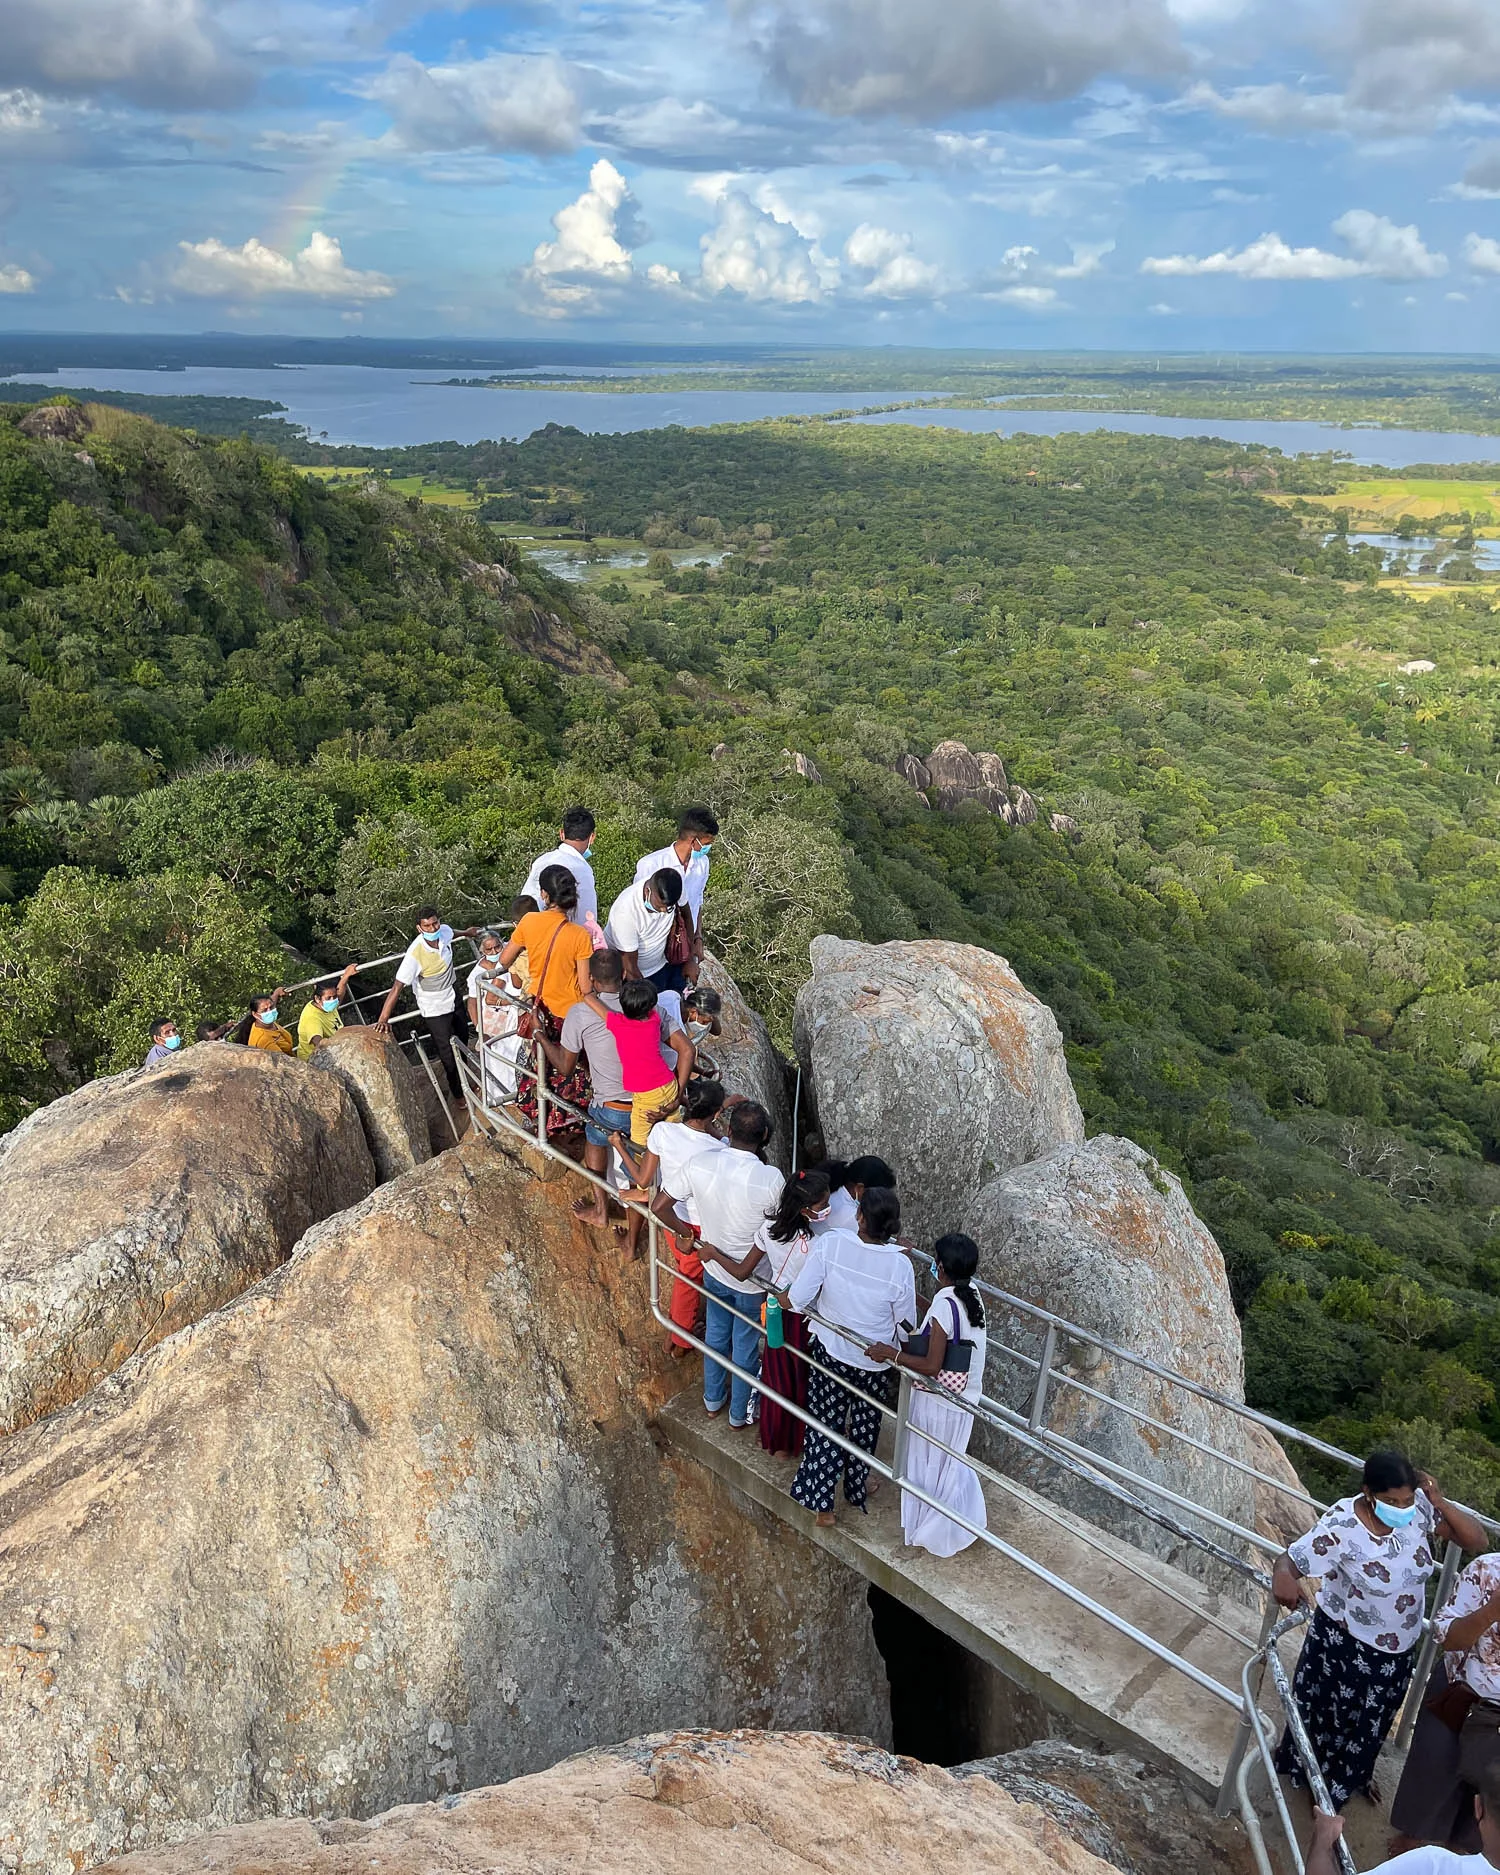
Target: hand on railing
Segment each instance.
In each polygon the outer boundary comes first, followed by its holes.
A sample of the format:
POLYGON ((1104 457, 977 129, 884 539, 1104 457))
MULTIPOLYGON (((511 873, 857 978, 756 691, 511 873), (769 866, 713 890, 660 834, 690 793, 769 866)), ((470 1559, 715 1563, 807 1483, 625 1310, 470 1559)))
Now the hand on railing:
POLYGON ((1342 1816, 1315 1807, 1312 1816, 1312 1834, 1304 1875, 1340 1875, 1339 1846, 1343 1834, 1344 1822, 1342 1816))

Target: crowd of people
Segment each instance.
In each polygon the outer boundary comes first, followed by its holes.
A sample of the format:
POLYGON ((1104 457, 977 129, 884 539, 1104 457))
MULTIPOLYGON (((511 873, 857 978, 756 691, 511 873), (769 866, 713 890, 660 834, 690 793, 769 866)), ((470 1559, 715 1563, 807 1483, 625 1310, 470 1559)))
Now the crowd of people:
MULTIPOLYGON (((592 859, 595 816, 582 806, 564 816, 556 848, 537 857, 511 910, 511 930, 452 929, 435 906, 423 906, 375 1023, 384 1032, 405 989, 455 1098, 463 1088, 454 1047, 473 1042, 484 1088, 538 1123, 533 1047, 546 1058, 550 1130, 583 1129, 582 1162, 594 1178, 573 1208, 584 1224, 614 1230, 627 1256, 640 1254, 644 1206, 662 1223, 673 1263, 670 1351, 681 1359, 703 1344, 703 1410, 795 1467, 788 1491, 823 1526, 835 1522, 837 1497, 860 1512, 881 1483, 869 1465, 904 1372, 913 1378, 900 1515, 906 1544, 952 1557, 987 1528, 983 1489, 965 1454, 984 1380, 987 1329, 972 1239, 948 1233, 925 1256, 903 1237, 896 1172, 877 1156, 819 1163, 785 1176, 769 1155, 773 1120, 761 1103, 726 1090, 710 1053, 723 1005, 701 978, 704 902, 717 820, 702 806, 684 811, 673 843, 643 856, 601 925, 592 859), (453 947, 458 934, 474 941, 476 957, 460 996, 453 947), (918 1304, 913 1258, 928 1265, 935 1292, 924 1312, 918 1304), (612 1221, 609 1188, 622 1203, 622 1222, 612 1221)), ((1276 1563, 1274 1595, 1293 1608, 1317 1585, 1293 1687, 1334 1811, 1317 1818, 1308 1875, 1333 1868, 1340 1812, 1356 1792, 1375 1799, 1375 1762, 1406 1694, 1426 1620, 1426 1589, 1444 1541, 1483 1552, 1485 1529, 1398 1452, 1375 1452, 1366 1463, 1360 1491, 1336 1503, 1276 1563)), ((1500 1558, 1478 1557, 1433 1619, 1442 1649, 1391 1815, 1402 1875, 1500 1860, 1500 1558)), ((290 1031, 280 1020, 281 989, 253 998, 230 1039, 306 1058, 337 1029, 356 965, 319 987, 290 1031)), ((148 1066, 170 1060, 184 1042, 174 1022, 152 1022, 148 1066)), ((1289 1733, 1277 1748, 1277 1770, 1296 1784, 1306 1777, 1289 1733)), ((202 1025, 197 1039, 221 1039, 230 1025, 202 1025)))

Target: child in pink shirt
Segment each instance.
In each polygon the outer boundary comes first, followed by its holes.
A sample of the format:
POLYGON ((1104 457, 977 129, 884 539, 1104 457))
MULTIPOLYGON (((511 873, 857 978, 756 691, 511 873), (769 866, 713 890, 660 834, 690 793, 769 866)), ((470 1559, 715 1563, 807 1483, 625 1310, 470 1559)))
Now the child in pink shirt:
POLYGON ((619 1055, 623 1087, 632 1097, 631 1141, 634 1145, 645 1146, 651 1125, 663 1119, 679 1117, 662 1109, 680 1104, 676 1075, 667 1067, 661 1052, 661 1024, 656 987, 642 978, 625 979, 619 992, 621 1012, 612 1011, 592 993, 584 999, 605 1021, 619 1055))

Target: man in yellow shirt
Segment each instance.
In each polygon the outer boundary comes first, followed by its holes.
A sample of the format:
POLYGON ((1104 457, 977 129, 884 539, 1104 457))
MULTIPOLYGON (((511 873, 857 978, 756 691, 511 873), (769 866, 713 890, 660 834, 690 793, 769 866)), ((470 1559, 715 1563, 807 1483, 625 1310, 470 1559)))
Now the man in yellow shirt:
POLYGON ((322 1042, 344 1025, 338 1009, 350 982, 358 969, 358 964, 350 964, 339 977, 336 985, 325 983, 317 985, 299 1017, 297 1029, 297 1056, 306 1060, 322 1042))

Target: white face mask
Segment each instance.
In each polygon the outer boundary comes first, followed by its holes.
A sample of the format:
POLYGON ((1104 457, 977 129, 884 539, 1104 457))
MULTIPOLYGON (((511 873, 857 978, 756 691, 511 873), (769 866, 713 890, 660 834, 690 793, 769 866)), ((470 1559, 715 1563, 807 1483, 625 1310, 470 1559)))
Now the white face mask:
POLYGON ((808 1221, 813 1223, 825 1221, 831 1214, 831 1207, 826 1205, 820 1210, 810 1211, 805 1214, 808 1221))

